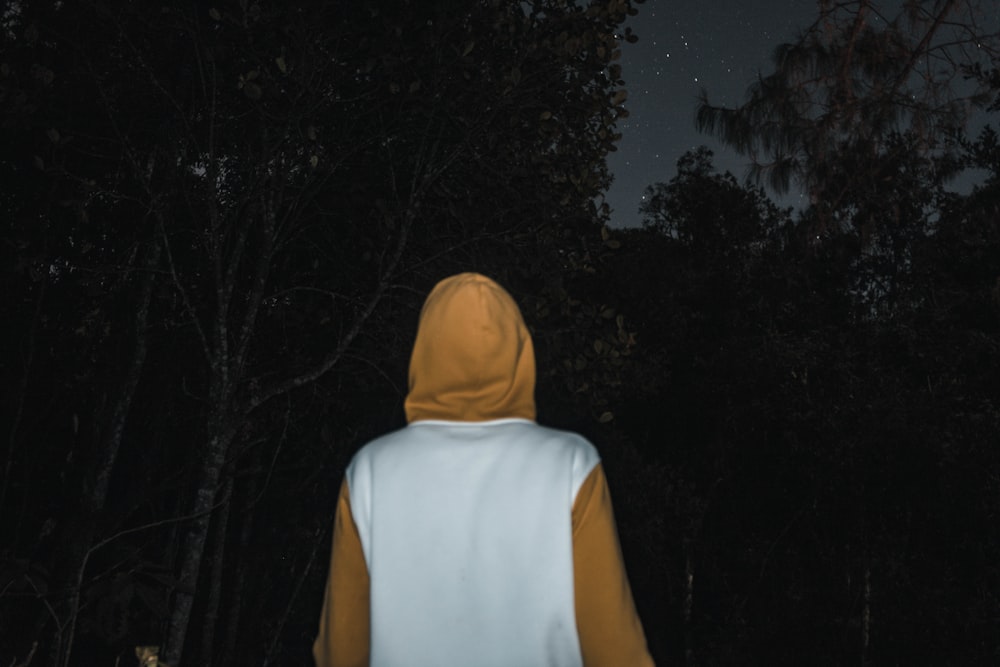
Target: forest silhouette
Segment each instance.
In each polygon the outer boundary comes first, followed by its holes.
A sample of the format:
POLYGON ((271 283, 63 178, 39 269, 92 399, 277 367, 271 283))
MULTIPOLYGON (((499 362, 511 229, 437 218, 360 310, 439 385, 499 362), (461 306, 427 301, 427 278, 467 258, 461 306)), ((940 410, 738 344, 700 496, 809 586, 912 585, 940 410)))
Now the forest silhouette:
POLYGON ((648 186, 641 229, 618 229, 603 196, 627 96, 619 62, 621 43, 643 37, 621 27, 641 1, 290 3, 40 2, 10 3, 0 20, 0 219, 5 270, 0 464, 0 664, 27 665, 306 665, 318 622, 336 498, 346 461, 367 440, 402 425, 407 363, 420 305, 433 283, 460 270, 489 274, 513 293, 536 342, 538 422, 582 432, 599 448, 613 495, 624 556, 652 655, 661 665, 992 664, 1000 657, 1000 143, 990 125, 1000 108, 999 38, 974 1, 914 0, 892 13, 870 1, 817 2, 817 20, 792 44, 776 45, 774 71, 752 85, 745 104, 729 110, 697 101, 698 126, 746 155, 756 182, 718 172, 704 147, 678 157, 677 176, 648 186), (793 212, 768 196, 790 186, 808 193, 809 205, 793 212), (951 184, 974 173, 967 192, 951 184))

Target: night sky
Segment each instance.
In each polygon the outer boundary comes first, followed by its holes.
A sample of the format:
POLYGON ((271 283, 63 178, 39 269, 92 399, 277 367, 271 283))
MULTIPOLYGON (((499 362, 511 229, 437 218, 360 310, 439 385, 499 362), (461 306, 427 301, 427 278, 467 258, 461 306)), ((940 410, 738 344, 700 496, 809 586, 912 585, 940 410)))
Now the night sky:
MULTIPOLYGON (((608 194, 613 226, 635 226, 641 224, 638 210, 645 187, 655 182, 666 182, 675 175, 677 159, 688 150, 703 144, 715 151, 715 166, 721 171, 730 170, 742 181, 748 161, 722 146, 711 136, 699 134, 693 125, 698 92, 705 88, 712 103, 734 106, 743 102, 745 91, 760 71, 769 73, 771 53, 778 44, 793 40, 799 30, 809 25, 816 16, 816 3, 808 0, 761 0, 750 4, 741 0, 647 0, 628 24, 639 37, 639 42, 623 46, 622 67, 629 95, 626 105, 631 116, 618 124, 622 135, 617 152, 609 155, 609 165, 615 179, 608 194)), ((783 205, 795 205, 794 197, 780 200, 783 205)))

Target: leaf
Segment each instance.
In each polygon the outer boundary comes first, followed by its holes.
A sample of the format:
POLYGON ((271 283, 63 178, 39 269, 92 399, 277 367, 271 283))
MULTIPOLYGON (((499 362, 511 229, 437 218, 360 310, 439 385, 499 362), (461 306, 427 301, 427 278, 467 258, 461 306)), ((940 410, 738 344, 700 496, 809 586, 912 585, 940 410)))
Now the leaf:
POLYGON ((50 128, 46 133, 46 135, 52 143, 58 143, 60 138, 59 132, 54 128, 50 128))
POLYGON ((212 19, 216 21, 221 21, 222 17, 220 13, 215 7, 209 9, 209 14, 212 19))
POLYGON ((604 424, 611 422, 614 418, 613 412, 609 411, 604 411, 598 419, 599 423, 604 424))
POLYGON ((279 70, 283 73, 287 73, 287 65, 285 60, 282 56, 278 56, 275 60, 277 66, 279 70))
POLYGON ((33 163, 35 167, 41 170, 44 170, 45 166, 44 160, 39 156, 35 155, 33 158, 33 163))
POLYGON ((462 58, 470 54, 473 49, 475 45, 475 41, 470 41, 465 47, 462 53, 462 58))

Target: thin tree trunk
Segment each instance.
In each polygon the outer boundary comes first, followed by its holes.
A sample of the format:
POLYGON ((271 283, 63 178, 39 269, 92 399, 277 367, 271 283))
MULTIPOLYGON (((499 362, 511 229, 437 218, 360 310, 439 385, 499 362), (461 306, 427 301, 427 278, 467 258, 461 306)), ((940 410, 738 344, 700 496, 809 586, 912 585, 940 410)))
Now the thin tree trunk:
POLYGON ((862 648, 861 663, 862 667, 866 667, 868 663, 868 657, 870 642, 871 620, 871 571, 870 564, 867 558, 865 560, 862 620, 862 648))
POLYGON ((9 482, 12 477, 11 470, 14 458, 17 435, 22 417, 34 355, 36 335, 38 324, 41 320, 41 314, 48 282, 48 277, 47 273, 42 276, 42 281, 38 288, 35 304, 35 309, 31 325, 28 331, 23 349, 20 354, 23 368, 13 418, 10 426, 7 444, 6 460, 3 477, 0 483, 0 518, 3 514, 9 482))
POLYGON ((233 481, 228 474, 225 482, 224 495, 231 500, 224 503, 217 513, 212 541, 213 545, 211 557, 211 575, 201 643, 201 655, 206 664, 215 664, 213 657, 215 636, 218 620, 226 553, 226 540, 229 517, 232 505, 231 501, 233 481))
POLYGON ((97 460, 85 480, 80 506, 80 516, 67 529, 70 537, 63 565, 64 575, 56 577, 65 583, 68 596, 63 606, 65 615, 53 648, 49 655, 54 664, 61 667, 69 664, 72 650, 85 572, 96 536, 96 523, 98 515, 105 507, 110 481, 122 442, 126 423, 148 351, 147 327, 152 291, 155 280, 154 270, 160 259, 160 245, 154 242, 147 252, 135 318, 135 337, 133 351, 111 418, 101 442, 97 460))
POLYGON ((322 530, 318 529, 312 542, 312 547, 308 558, 296 581, 283 614, 272 638, 271 642, 262 662, 263 667, 268 667, 271 663, 285 625, 305 581, 312 570, 321 545, 325 545, 327 540, 322 530))
POLYGON ((178 587, 172 608, 164 659, 171 667, 180 666, 198 580, 205 549, 211 518, 230 446, 235 434, 228 411, 218 404, 215 408, 216 414, 210 420, 211 434, 201 467, 201 474, 197 488, 192 513, 194 517, 184 544, 178 587))
MULTIPOLYGON (((234 664, 238 643, 244 596, 244 584, 246 580, 247 556, 250 552, 250 541, 254 518, 254 509, 256 502, 256 477, 251 477, 243 494, 246 500, 239 505, 246 508, 240 513, 241 523, 239 541, 236 551, 236 568, 230 583, 231 590, 226 618, 225 644, 221 664, 226 667, 234 664)), ((256 448, 256 460, 260 458, 260 448, 256 448)))
POLYGON ((684 544, 685 564, 685 595, 683 605, 684 647, 685 663, 686 667, 692 667, 695 663, 692 627, 692 616, 694 592, 694 569, 690 544, 684 544))

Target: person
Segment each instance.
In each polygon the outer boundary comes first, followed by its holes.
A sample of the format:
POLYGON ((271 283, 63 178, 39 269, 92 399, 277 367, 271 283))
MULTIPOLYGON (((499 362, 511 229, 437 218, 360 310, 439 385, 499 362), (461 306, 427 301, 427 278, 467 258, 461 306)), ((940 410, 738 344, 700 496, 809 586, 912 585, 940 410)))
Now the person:
POLYGON ((535 421, 535 360, 531 338, 516 303, 500 285, 479 274, 463 273, 443 280, 431 291, 422 309, 409 367, 409 391, 404 404, 408 426, 368 443, 354 456, 345 473, 337 505, 329 576, 313 655, 318 667, 572 667, 645 667, 653 665, 623 565, 607 483, 595 447, 580 435, 539 426, 535 421))

